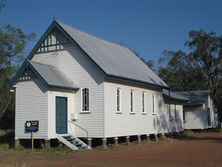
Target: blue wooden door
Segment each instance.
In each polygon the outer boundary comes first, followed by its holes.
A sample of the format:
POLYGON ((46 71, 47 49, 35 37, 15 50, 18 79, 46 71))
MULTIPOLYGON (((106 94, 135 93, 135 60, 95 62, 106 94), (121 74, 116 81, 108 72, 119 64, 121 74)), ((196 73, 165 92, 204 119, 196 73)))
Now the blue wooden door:
POLYGON ((56 97, 56 133, 61 134, 67 134, 67 98, 65 97, 56 97))

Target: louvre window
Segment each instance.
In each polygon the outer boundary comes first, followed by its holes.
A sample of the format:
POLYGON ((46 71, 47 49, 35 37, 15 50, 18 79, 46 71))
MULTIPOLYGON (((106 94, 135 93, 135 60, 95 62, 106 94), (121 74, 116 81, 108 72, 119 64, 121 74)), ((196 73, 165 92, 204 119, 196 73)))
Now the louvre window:
POLYGON ((185 115, 185 111, 183 109, 183 121, 185 121, 186 120, 185 115))
POLYGON ((142 92, 142 113, 145 113, 145 92, 142 92))
POLYGON ((155 112, 155 94, 152 94, 152 104, 153 114, 157 114, 155 112))
POLYGON ((175 103, 175 111, 174 109, 175 115, 175 119, 178 119, 179 117, 177 108, 175 103))
POLYGON ((168 107, 169 119, 172 120, 172 116, 171 109, 172 108, 170 104, 168 104, 168 107))
POLYGON ((88 88, 84 88, 83 90, 82 88, 82 110, 85 111, 89 111, 89 89, 88 88))
POLYGON ((131 90, 130 95, 130 111, 133 112, 134 112, 133 99, 134 101, 133 97, 134 99, 133 95, 134 97, 134 92, 135 91, 131 90))
POLYGON ((117 111, 120 112, 120 104, 121 106, 120 102, 121 104, 121 98, 120 100, 121 96, 120 98, 121 94, 120 90, 121 92, 120 88, 117 88, 117 111))

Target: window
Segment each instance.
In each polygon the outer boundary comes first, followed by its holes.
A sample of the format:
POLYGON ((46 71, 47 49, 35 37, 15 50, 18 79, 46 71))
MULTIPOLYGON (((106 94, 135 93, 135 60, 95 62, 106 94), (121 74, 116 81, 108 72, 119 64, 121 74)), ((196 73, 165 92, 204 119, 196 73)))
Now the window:
POLYGON ((83 90, 82 88, 82 111, 89 111, 89 89, 88 88, 84 88, 83 90))
POLYGON ((185 111, 183 109, 183 121, 185 121, 185 111))
POLYGON ((211 117, 210 108, 208 106, 207 110, 207 114, 208 122, 208 126, 211 126, 211 117))
POLYGON ((120 105, 121 101, 121 97, 119 96, 121 96, 121 92, 120 88, 117 88, 117 95, 116 93, 117 97, 117 112, 120 112, 121 111, 120 106, 121 108, 121 103, 120 105))
POLYGON ((155 94, 153 92, 152 97, 152 102, 153 114, 155 114, 155 94))
POLYGON ((178 111, 175 103, 174 113, 175 117, 175 119, 178 119, 179 118, 178 111))
POLYGON ((145 113, 145 92, 142 92, 142 113, 145 113))
POLYGON ((169 103, 168 106, 169 119, 172 120, 171 105, 169 103))
POLYGON ((135 91, 131 90, 130 95, 130 111, 133 112, 134 112, 133 100, 134 92, 135 91))

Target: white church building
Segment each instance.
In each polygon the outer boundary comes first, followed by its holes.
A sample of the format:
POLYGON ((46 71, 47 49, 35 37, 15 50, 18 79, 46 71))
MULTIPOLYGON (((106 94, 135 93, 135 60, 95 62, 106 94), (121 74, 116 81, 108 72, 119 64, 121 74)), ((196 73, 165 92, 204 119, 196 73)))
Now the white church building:
POLYGON ((146 136, 183 131, 183 102, 188 99, 176 95, 170 92, 168 86, 131 51, 127 48, 87 34, 59 21, 54 20, 33 49, 27 59, 20 68, 12 80, 12 85, 15 92, 16 101, 15 122, 15 140, 17 144, 23 139, 30 139, 30 134, 25 129, 27 121, 38 121, 38 129, 34 134, 34 139, 44 139, 46 143, 49 147, 51 139, 57 139, 69 147, 74 150, 83 149, 90 149, 93 138, 102 139, 105 148, 108 139, 113 138, 117 144, 119 138, 124 136, 129 143, 131 136, 137 136, 139 141, 141 141, 141 136, 146 136), (89 143, 79 140, 83 138, 87 139, 89 143))

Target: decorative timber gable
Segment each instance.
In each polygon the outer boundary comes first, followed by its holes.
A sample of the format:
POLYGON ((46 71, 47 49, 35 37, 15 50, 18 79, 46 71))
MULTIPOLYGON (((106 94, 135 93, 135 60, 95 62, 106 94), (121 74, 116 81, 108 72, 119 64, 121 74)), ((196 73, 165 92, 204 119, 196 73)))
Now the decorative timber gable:
POLYGON ((44 40, 39 47, 36 53, 43 53, 53 51, 62 50, 64 49, 64 45, 66 44, 70 44, 71 42, 70 38, 66 37, 68 36, 66 35, 59 30, 55 27, 54 27, 48 35, 49 36, 46 36, 44 40))
POLYGON ((28 68, 26 68, 25 71, 24 71, 19 79, 19 81, 27 81, 32 79, 32 78, 36 77, 34 73, 28 68))

